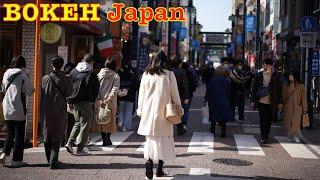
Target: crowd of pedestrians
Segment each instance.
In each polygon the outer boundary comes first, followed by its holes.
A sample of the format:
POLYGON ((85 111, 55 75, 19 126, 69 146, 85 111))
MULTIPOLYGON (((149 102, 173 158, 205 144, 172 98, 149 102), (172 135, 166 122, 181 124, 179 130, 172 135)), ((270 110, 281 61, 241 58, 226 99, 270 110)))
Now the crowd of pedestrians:
MULTIPOLYGON (((140 75, 132 70, 131 64, 124 64, 121 69, 117 69, 117 63, 115 57, 109 57, 101 68, 94 69, 94 56, 87 53, 79 64, 75 65, 69 61, 62 72, 64 61, 59 55, 52 58, 52 72, 42 78, 41 91, 41 102, 40 117, 46 158, 51 169, 59 169, 59 150, 61 145, 65 146, 68 152, 77 156, 85 156, 91 153, 84 148, 90 143, 89 134, 93 132, 100 133, 103 141, 102 146, 112 146, 111 134, 120 131, 134 130, 132 119, 135 111, 140 118, 140 122, 137 133, 145 137, 144 156, 146 160, 146 176, 152 180, 154 162, 158 162, 156 176, 160 177, 165 175, 163 168, 164 162, 174 160, 175 156, 174 136, 174 124, 177 128, 177 134, 181 136, 187 133, 187 125, 189 117, 189 109, 193 99, 193 95, 199 84, 199 75, 188 62, 168 61, 167 56, 162 50, 152 56, 144 73, 140 75)), ((222 58, 220 66, 216 68, 209 66, 204 67, 201 74, 202 80, 206 87, 205 100, 208 104, 209 109, 210 131, 215 135, 217 123, 221 128, 221 137, 227 137, 227 122, 239 121, 241 122, 246 120, 244 111, 246 100, 250 99, 252 107, 258 109, 260 119, 261 143, 268 143, 271 126, 271 122, 283 115, 284 124, 287 130, 289 140, 299 142, 300 128, 308 126, 306 95, 305 87, 299 82, 299 73, 292 71, 286 77, 286 84, 282 83, 280 74, 274 68, 272 59, 265 59, 263 71, 255 73, 242 60, 234 61, 227 58, 222 58), (235 116, 236 108, 239 115, 236 120, 235 116)), ((3 103, 4 115, 8 129, 3 151, 0 158, 0 163, 4 164, 12 149, 14 148, 11 166, 18 167, 24 166, 23 156, 26 115, 26 96, 32 94, 34 90, 26 69, 26 60, 21 56, 13 58, 12 67, 7 70, 2 81, 3 103)))

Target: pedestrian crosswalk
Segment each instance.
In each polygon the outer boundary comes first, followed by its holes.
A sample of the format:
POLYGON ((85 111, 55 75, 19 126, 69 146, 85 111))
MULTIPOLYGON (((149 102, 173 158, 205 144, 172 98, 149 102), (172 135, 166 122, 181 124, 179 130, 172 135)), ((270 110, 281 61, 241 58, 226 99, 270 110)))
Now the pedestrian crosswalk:
POLYGON ((259 144, 255 137, 252 135, 241 135, 235 134, 234 136, 235 142, 236 140, 237 147, 239 154, 244 155, 252 155, 261 156, 265 156, 265 154, 259 144))
MULTIPOLYGON (((142 140, 138 142, 136 141, 130 143, 129 139, 133 138, 137 138, 137 135, 132 131, 128 132, 120 132, 112 134, 111 138, 113 145, 109 147, 102 147, 102 141, 99 133, 91 137, 92 145, 89 149, 89 151, 104 151, 109 152, 113 151, 123 144, 131 151, 134 150, 135 152, 142 153, 144 148, 144 143, 141 137, 137 139, 142 140)), ((215 153, 215 148, 218 148, 221 152, 222 147, 215 147, 215 142, 219 145, 223 145, 223 139, 219 139, 219 143, 215 141, 214 135, 208 132, 193 132, 191 139, 190 136, 186 137, 187 141, 180 142, 176 140, 176 148, 183 147, 187 147, 186 153, 195 153, 208 154, 215 153)), ((233 143, 229 143, 229 149, 231 147, 232 150, 239 155, 252 156, 262 157, 271 156, 271 154, 266 154, 265 149, 266 147, 260 144, 257 137, 253 135, 233 134, 233 136, 230 136, 226 140, 230 141, 230 137, 233 141, 233 143)), ((315 159, 319 159, 320 153, 314 150, 315 149, 312 144, 297 143, 289 142, 287 137, 281 136, 274 136, 276 141, 271 144, 268 148, 283 148, 287 155, 292 158, 315 159), (275 144, 280 144, 280 146, 273 145, 275 144)), ((29 153, 44 152, 44 147, 35 148, 28 149, 24 152, 29 153)), ((198 172, 196 168, 191 171, 194 173, 198 172)))

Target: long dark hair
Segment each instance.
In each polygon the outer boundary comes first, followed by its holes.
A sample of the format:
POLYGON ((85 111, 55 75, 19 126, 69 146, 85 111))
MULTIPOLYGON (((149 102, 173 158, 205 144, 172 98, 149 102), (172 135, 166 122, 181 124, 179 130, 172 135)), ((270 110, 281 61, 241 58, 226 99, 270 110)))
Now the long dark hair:
POLYGON ((294 83, 301 83, 300 74, 300 72, 295 70, 293 70, 289 73, 288 73, 286 78, 288 83, 287 84, 289 85, 291 83, 289 79, 289 76, 292 75, 293 75, 294 79, 294 83))
POLYGON ((165 73, 164 70, 165 69, 167 69, 167 58, 163 51, 159 51, 154 55, 152 56, 146 69, 146 71, 148 74, 155 75, 155 74, 160 75, 165 73))

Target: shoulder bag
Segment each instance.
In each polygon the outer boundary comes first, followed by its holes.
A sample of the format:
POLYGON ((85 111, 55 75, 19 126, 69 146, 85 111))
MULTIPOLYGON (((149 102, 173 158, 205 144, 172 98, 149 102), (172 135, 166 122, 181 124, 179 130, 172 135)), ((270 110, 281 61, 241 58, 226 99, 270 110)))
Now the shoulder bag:
POLYGON ((170 92, 170 96, 169 103, 166 105, 165 110, 165 116, 166 120, 173 124, 179 124, 181 123, 181 119, 184 113, 182 108, 181 105, 175 104, 172 102, 171 87, 171 74, 169 71, 169 77, 167 77, 169 85, 170 92))

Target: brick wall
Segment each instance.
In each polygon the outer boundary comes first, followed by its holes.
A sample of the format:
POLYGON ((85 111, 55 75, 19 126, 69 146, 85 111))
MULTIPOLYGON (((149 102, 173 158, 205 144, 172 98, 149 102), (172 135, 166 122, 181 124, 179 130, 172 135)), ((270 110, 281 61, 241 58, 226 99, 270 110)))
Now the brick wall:
MULTIPOLYGON (((32 22, 23 21, 22 26, 22 55, 26 58, 27 64, 27 68, 30 72, 29 77, 32 81, 33 83, 34 71, 34 56, 35 52, 34 49, 35 41, 34 43, 35 33, 35 24, 36 23, 32 22)), ((32 138, 32 133, 33 107, 33 96, 27 98, 27 136, 28 138, 32 138)))

